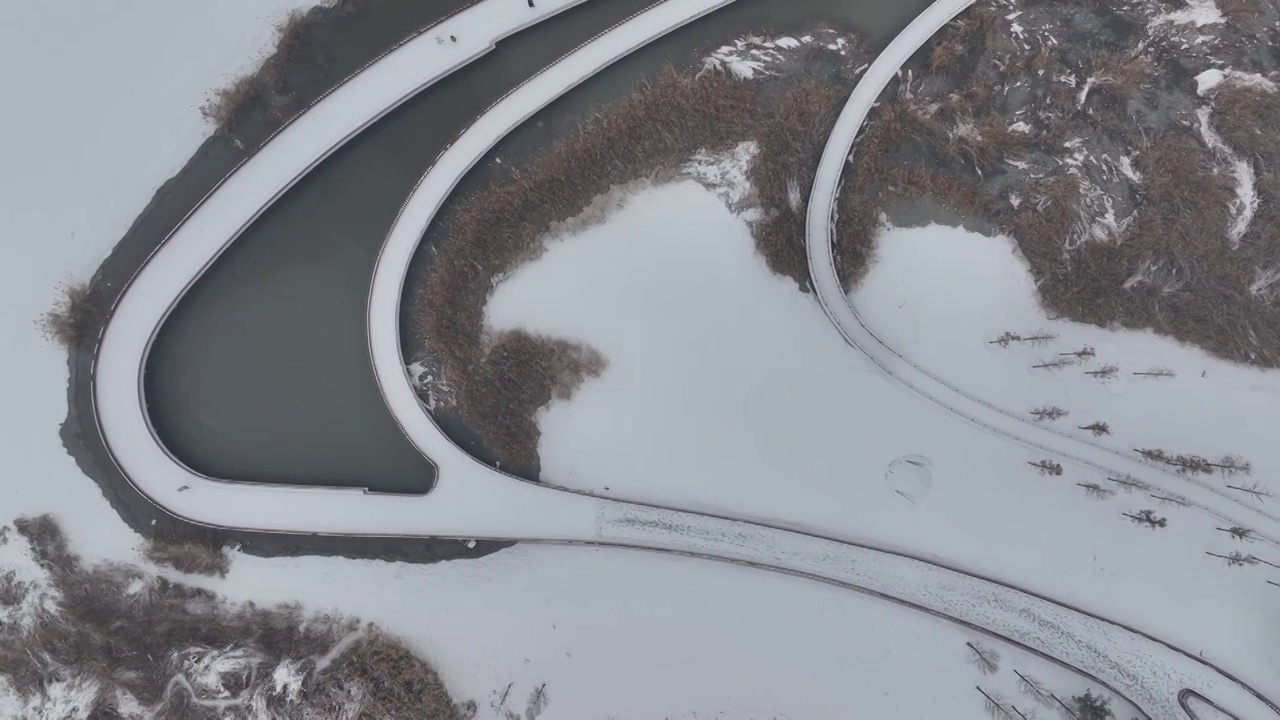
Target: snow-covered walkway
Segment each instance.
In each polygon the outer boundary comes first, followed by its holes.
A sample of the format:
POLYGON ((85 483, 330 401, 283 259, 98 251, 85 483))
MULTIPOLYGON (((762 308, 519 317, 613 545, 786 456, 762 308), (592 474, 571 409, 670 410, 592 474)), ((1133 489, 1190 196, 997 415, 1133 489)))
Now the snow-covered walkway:
POLYGON ((1161 471, 1130 455, 1031 421, 976 396, 935 375, 885 343, 865 324, 845 291, 837 272, 833 250, 837 201, 842 173, 853 152, 855 139, 874 103, 901 67, 938 30, 972 4, 974 0, 937 0, 889 44, 862 76, 838 118, 823 153, 808 202, 806 240, 808 260, 816 294, 826 313, 848 342, 903 385, 941 407, 985 429, 1019 443, 1115 476, 1130 475, 1180 496, 1223 521, 1251 528, 1258 536, 1274 543, 1280 542, 1280 517, 1262 508, 1242 503, 1208 482, 1161 471))

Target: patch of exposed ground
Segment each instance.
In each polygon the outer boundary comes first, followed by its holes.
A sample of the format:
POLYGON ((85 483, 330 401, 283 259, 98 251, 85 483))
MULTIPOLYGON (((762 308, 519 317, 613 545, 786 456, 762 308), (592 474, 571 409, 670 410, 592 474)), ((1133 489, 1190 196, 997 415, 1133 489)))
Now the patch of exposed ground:
POLYGON ((724 196, 727 203, 750 219, 758 248, 772 269, 807 288, 808 276, 804 244, 804 212, 815 165, 838 109, 870 57, 854 36, 826 28, 795 37, 746 36, 713 51, 702 62, 686 70, 671 68, 637 87, 627 98, 591 113, 581 130, 447 211, 445 238, 435 247, 428 278, 412 305, 410 323, 434 354, 432 367, 417 374, 436 379, 419 387, 431 405, 446 397, 506 468, 536 477, 539 432, 533 415, 554 398, 568 398, 583 380, 602 372, 607 361, 591 348, 522 331, 488 332, 483 312, 493 288, 516 268, 538 256, 548 238, 564 235, 576 224, 602 220, 609 212, 608 196, 616 187, 688 176, 721 190, 743 179, 750 184, 750 197, 724 196), (724 171, 740 174, 742 178, 722 177, 724 171))
POLYGON ((837 262, 846 285, 855 286, 866 272, 883 212, 904 225, 895 212, 904 198, 937 200, 961 216, 977 219, 1013 237, 1031 266, 1042 301, 1051 314, 1099 325, 1154 330, 1233 361, 1267 367, 1280 366, 1280 307, 1275 303, 1280 272, 1280 128, 1275 47, 1280 46, 1280 9, 1272 2, 1195 3, 1155 0, 1069 4, 1022 0, 984 0, 942 30, 903 76, 888 88, 860 136, 838 205, 837 262))
POLYGON ((66 538, 51 517, 19 518, 14 538, 0 534, 0 713, 11 710, 21 717, 236 718, 265 717, 317 718, 349 717, 458 719, 466 715, 465 708, 456 707, 434 669, 393 637, 372 626, 339 616, 306 614, 299 606, 262 607, 227 603, 210 591, 173 583, 122 563, 87 566, 69 549, 66 538))
POLYGON ((219 541, 210 539, 177 535, 158 535, 148 539, 144 548, 144 556, 151 562, 177 570, 184 573, 224 577, 230 568, 230 558, 219 541))

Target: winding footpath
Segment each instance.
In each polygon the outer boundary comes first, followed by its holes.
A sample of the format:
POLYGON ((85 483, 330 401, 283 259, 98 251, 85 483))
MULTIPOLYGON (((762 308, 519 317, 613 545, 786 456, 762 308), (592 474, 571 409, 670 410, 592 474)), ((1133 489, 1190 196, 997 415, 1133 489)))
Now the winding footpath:
POLYGON ((849 345, 857 349, 899 383, 933 403, 979 427, 1020 444, 1112 476, 1130 475, 1185 499, 1223 522, 1252 528, 1258 538, 1280 544, 1280 516, 1230 496, 1227 491, 1195 477, 1179 476, 1149 465, 1134 455, 1026 419, 964 390, 929 371, 887 344, 863 321, 839 278, 834 255, 837 218, 836 203, 846 163, 851 161, 856 137, 873 105, 904 63, 947 23, 972 4, 975 0, 937 0, 887 46, 868 68, 843 107, 821 156, 808 204, 806 220, 806 251, 815 293, 824 310, 849 345))
POLYGON ((403 365, 398 322, 405 272, 423 233, 458 180, 503 136, 563 93, 638 47, 734 0, 670 0, 659 2, 577 48, 499 100, 442 153, 405 202, 380 254, 369 296, 369 352, 385 401, 408 439, 439 468, 436 487, 427 496, 391 496, 346 489, 227 482, 198 475, 168 453, 155 436, 146 411, 141 379, 152 340, 168 313, 202 272, 279 196, 329 154, 405 99, 483 53, 499 38, 583 0, 540 0, 537 10, 513 12, 507 0, 484 0, 438 24, 434 32, 457 35, 459 43, 440 45, 425 33, 370 64, 295 119, 220 183, 148 259, 119 298, 98 346, 94 389, 95 413, 113 462, 141 494, 175 516, 197 524, 281 533, 458 538, 582 543, 685 554, 814 579, 872 595, 1022 647, 1087 676, 1127 698, 1152 718, 1186 717, 1179 700, 1188 691, 1209 698, 1241 719, 1274 717, 1280 710, 1252 689, 1203 660, 1139 632, 1011 586, 933 562, 867 546, 722 517, 604 499, 527 482, 482 465, 448 439, 420 404, 403 365))

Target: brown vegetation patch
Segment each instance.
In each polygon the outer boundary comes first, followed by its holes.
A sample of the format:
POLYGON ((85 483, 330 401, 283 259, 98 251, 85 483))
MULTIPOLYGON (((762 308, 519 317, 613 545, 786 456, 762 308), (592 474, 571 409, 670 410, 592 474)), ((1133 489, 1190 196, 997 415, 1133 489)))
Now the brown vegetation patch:
POLYGON ((227 603, 209 591, 169 582, 125 565, 85 566, 69 549, 62 531, 49 516, 19 519, 14 526, 30 545, 33 558, 48 572, 55 608, 37 613, 26 623, 0 624, 0 676, 22 700, 39 708, 50 687, 71 682, 90 689, 91 706, 84 709, 89 717, 118 717, 134 702, 156 717, 213 718, 249 718, 255 705, 274 717, 362 717, 455 719, 460 717, 435 671, 393 637, 346 617, 307 615, 297 605, 268 608, 227 603), (276 670, 298 679, 294 690, 277 688, 272 678, 276 670))
POLYGON ((69 283, 60 286, 60 296, 54 307, 40 319, 40 328, 45 337, 55 341, 68 349, 74 348, 85 342, 94 338, 103 318, 104 310, 101 298, 92 292, 87 284, 79 283, 69 283))
POLYGON ((436 355, 443 375, 455 390, 456 408, 504 464, 533 473, 539 432, 532 415, 554 397, 567 397, 582 381, 603 371, 604 359, 594 351, 566 341, 539 337, 520 331, 488 333, 483 328, 484 308, 497 280, 536 255, 547 238, 612 189, 638 181, 669 180, 696 151, 723 152, 746 140, 756 140, 760 150, 749 176, 762 206, 770 211, 753 229, 758 248, 772 269, 807 287, 808 273, 804 250, 804 207, 822 145, 848 88, 804 76, 781 82, 745 82, 717 72, 695 77, 669 68, 653 80, 641 83, 630 96, 591 115, 582 129, 514 173, 467 199, 446 220, 447 233, 436 248, 431 272, 411 311, 412 325, 436 355))
POLYGON ((185 536, 158 536, 149 539, 144 548, 144 556, 150 561, 185 573, 225 577, 230 565, 230 558, 220 542, 185 536))
POLYGON ((285 71, 297 58, 306 36, 311 27, 327 17, 347 15, 366 0, 333 0, 321 3, 306 10, 293 9, 276 26, 277 39, 275 52, 265 60, 258 69, 234 80, 224 87, 215 91, 201 109, 202 115, 217 126, 218 131, 236 139, 244 125, 258 108, 265 107, 272 120, 278 124, 300 109, 286 85, 285 71))

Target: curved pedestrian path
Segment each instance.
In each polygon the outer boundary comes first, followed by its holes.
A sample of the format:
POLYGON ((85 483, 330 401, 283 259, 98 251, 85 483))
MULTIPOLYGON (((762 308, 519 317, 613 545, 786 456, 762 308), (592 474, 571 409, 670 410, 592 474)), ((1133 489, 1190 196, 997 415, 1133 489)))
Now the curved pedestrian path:
POLYGON ((865 71, 839 115, 822 154, 811 191, 806 215, 806 251, 815 294, 827 315, 846 340, 899 383, 946 410, 986 430, 1023 445, 1113 476, 1131 475, 1184 498, 1223 522, 1252 528, 1259 538, 1280 544, 1280 516, 1230 496, 1226 491, 1197 478, 1179 476, 1157 469, 1130 454, 1035 423, 984 400, 935 375, 884 342, 864 322, 844 288, 837 271, 834 254, 837 212, 836 203, 846 162, 857 162, 852 155, 856 138, 873 105, 904 63, 947 23, 972 4, 975 0, 937 0, 900 33, 865 71))
POLYGON ((559 95, 633 49, 733 0, 670 0, 658 3, 583 45, 497 102, 438 159, 406 202, 387 239, 370 292, 370 352, 385 400, 408 437, 440 470, 437 485, 428 496, 387 496, 346 489, 227 482, 197 475, 166 452, 150 427, 140 381, 151 340, 165 316, 186 290, 255 217, 328 154, 408 96, 485 51, 492 40, 580 0, 540 0, 540 15, 513 19, 509 2, 484 0, 436 28, 459 36, 459 47, 408 43, 367 67, 290 124, 220 184, 185 220, 138 272, 117 303, 96 352, 95 413, 113 461, 141 494, 176 516, 197 524, 284 533, 569 542, 646 549, 732 562, 835 584, 963 625, 1020 646, 1088 676, 1138 704, 1150 718, 1183 717, 1177 698, 1187 690, 1203 695, 1242 718, 1273 716, 1276 707, 1245 685, 1202 660, 1137 631, 1004 584, 935 563, 871 547, 732 519, 615 501, 538 485, 499 473, 473 459, 438 430, 414 395, 404 368, 398 335, 399 299, 409 258, 446 194, 493 143, 559 95))

